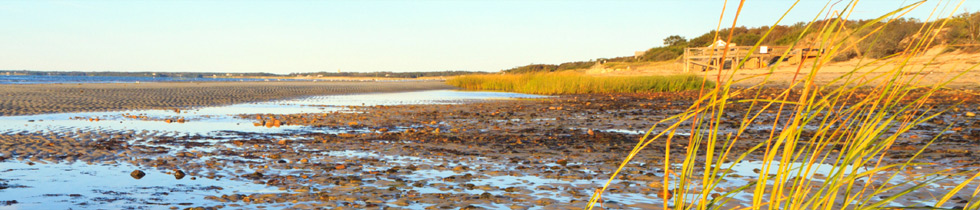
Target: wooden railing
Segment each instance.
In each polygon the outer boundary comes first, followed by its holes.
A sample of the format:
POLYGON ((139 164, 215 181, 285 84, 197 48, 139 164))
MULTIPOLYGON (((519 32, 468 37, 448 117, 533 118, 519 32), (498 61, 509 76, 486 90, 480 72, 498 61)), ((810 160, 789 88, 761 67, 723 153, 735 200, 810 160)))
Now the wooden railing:
POLYGON ((760 47, 738 46, 727 48, 727 54, 725 47, 714 47, 686 48, 683 56, 685 72, 689 72, 693 66, 695 68, 699 67, 702 71, 710 69, 715 69, 720 68, 725 69, 729 69, 744 59, 746 59, 739 68, 753 69, 754 68, 765 68, 771 62, 781 58, 785 61, 798 62, 800 58, 820 56, 821 51, 816 49, 794 49, 788 53, 784 58, 780 56, 792 49, 784 46, 764 46, 760 47))

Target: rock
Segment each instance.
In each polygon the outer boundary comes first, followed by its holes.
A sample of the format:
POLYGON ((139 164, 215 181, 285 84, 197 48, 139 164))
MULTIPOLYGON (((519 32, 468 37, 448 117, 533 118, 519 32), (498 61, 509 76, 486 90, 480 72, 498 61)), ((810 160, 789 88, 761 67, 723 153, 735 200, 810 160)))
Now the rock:
POLYGON ((562 166, 566 166, 568 163, 569 162, 565 159, 561 159, 557 161, 557 165, 558 164, 562 166))
POLYGON ((663 187, 662 182, 663 181, 652 181, 648 183, 648 187, 656 189, 659 189, 663 187))
POLYGON ((241 177, 252 179, 259 179, 263 177, 264 175, 262 173, 258 172, 254 172, 254 173, 244 175, 241 177))
POLYGON ((483 208, 471 205, 468 205, 459 209, 464 210, 470 210, 485 209, 483 208))
POLYGON ((175 170, 174 175, 177 180, 179 180, 185 177, 187 175, 181 170, 175 170))
POLYGON ((4 201, 0 201, 0 206, 7 206, 11 205, 18 204, 18 201, 16 200, 2 200, 4 201))
POLYGON ((305 204, 297 204, 291 207, 294 209, 315 209, 315 208, 309 205, 305 204))
POLYGON ((660 191, 658 192, 657 196, 665 200, 669 200, 671 199, 673 195, 672 192, 665 187, 662 187, 660 191))
POLYGON ((143 171, 139 170, 135 170, 129 174, 135 179, 139 179, 143 178, 146 174, 143 171))
POLYGON ((407 198, 399 198, 399 199, 391 203, 400 206, 406 206, 410 205, 410 204, 407 198))
POLYGON ((557 202, 556 200, 548 198, 543 198, 533 201, 533 205, 534 204, 538 206, 545 206, 553 204, 557 202))

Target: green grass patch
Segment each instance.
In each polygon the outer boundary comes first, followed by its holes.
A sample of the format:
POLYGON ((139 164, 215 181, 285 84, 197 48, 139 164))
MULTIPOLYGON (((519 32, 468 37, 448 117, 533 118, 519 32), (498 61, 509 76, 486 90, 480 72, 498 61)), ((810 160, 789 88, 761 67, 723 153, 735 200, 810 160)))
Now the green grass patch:
POLYGON ((575 94, 598 93, 625 93, 648 92, 667 92, 700 89, 703 82, 706 87, 714 87, 714 82, 704 81, 702 77, 694 75, 650 76, 591 76, 575 73, 531 73, 527 74, 464 75, 447 80, 448 84, 468 90, 503 91, 536 94, 575 94))

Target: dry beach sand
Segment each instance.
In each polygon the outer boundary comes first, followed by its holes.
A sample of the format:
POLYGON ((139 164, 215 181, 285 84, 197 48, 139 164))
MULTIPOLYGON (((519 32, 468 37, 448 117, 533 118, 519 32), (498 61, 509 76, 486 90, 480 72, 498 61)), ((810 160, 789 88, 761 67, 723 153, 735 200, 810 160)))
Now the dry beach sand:
MULTIPOLYGON (((959 89, 980 89, 980 69, 975 69, 980 63, 980 54, 974 53, 948 52, 943 54, 941 46, 910 58, 902 57, 881 60, 867 59, 853 59, 848 61, 827 63, 820 68, 814 78, 816 83, 823 84, 840 84, 844 81, 834 81, 841 77, 848 78, 858 82, 870 80, 900 66, 904 66, 903 70, 905 79, 914 78, 918 86, 930 86, 940 82, 950 82, 945 87, 959 89), (862 67, 849 76, 847 75, 858 66, 862 67)), ((767 86, 783 87, 807 77, 813 68, 813 62, 806 62, 801 65, 799 63, 783 64, 774 68, 742 69, 732 74, 731 70, 720 71, 722 80, 730 76, 734 76, 735 85, 744 87, 756 85, 768 79, 767 86)), ((693 67, 691 72, 683 72, 683 64, 680 60, 659 62, 643 63, 632 66, 613 69, 600 68, 587 70, 586 74, 609 76, 668 75, 691 73, 698 74, 712 81, 718 79, 719 71, 700 71, 693 67)), ((873 82, 867 85, 880 85, 880 82, 873 82)))

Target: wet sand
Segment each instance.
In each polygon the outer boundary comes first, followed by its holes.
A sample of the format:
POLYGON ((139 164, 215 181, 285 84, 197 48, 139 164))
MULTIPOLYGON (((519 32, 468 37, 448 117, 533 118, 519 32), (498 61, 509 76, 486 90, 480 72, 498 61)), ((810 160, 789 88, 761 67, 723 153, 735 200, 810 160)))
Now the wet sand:
MULTIPOLYGON (((553 98, 488 101, 451 105, 430 104, 424 105, 354 106, 345 111, 297 114, 254 114, 237 116, 255 123, 241 126, 265 127, 296 126, 327 130, 332 132, 293 132, 270 134, 229 131, 210 135, 171 135, 150 131, 101 132, 97 131, 63 131, 0 135, 0 161, 33 164, 78 162, 114 165, 144 172, 147 177, 169 176, 171 180, 208 185, 218 180, 244 182, 276 189, 262 192, 201 190, 193 187, 172 187, 171 191, 189 191, 206 195, 203 200, 181 203, 139 199, 132 195, 100 192, 74 197, 79 203, 103 198, 128 199, 137 206, 239 208, 354 208, 523 209, 537 207, 547 209, 581 209, 596 188, 600 187, 644 132, 656 121, 683 111, 697 96, 696 92, 671 93, 570 95, 553 98)), ((908 171, 910 176, 946 168, 973 171, 980 163, 970 152, 980 150, 980 120, 967 114, 980 112, 980 99, 958 91, 943 91, 929 105, 943 108, 966 98, 965 105, 916 128, 887 153, 885 163, 899 162, 914 154, 950 123, 955 132, 945 134, 919 157, 918 161, 938 164, 908 171)), ((652 145, 632 162, 604 196, 604 207, 610 209, 660 209, 657 184, 663 177, 663 145, 652 145)), ((926 187, 895 204, 915 206, 928 202, 930 193, 943 193, 956 180, 952 177, 948 182, 926 187)), ((764 140, 768 133, 764 126, 773 121, 764 117, 760 119, 761 129, 749 129, 733 152, 739 153, 764 140)), ((731 184, 715 189, 723 193, 758 176, 751 167, 727 180, 731 184)), ((744 113, 732 110, 723 116, 724 130, 736 125, 744 113)), ((15 180, 0 180, 0 185, 11 188, 30 187, 15 180)), ((681 156, 686 142, 674 141, 672 156, 681 156)), ((968 191, 951 201, 957 204, 970 196, 968 191)), ((737 200, 726 204, 726 208, 747 205, 737 200)), ((749 155, 747 160, 759 160, 760 155, 749 155)), ((130 171, 118 171, 117 175, 128 176, 130 171)), ((746 108, 735 104, 731 110, 746 108)))
POLYGON ((143 109, 175 109, 202 106, 210 106, 273 100, 315 95, 342 94, 377 92, 391 92, 448 89, 454 88, 439 81, 393 81, 391 82, 172 82, 150 83, 105 83, 0 85, 0 116, 41 114, 46 113, 80 112, 143 109))

